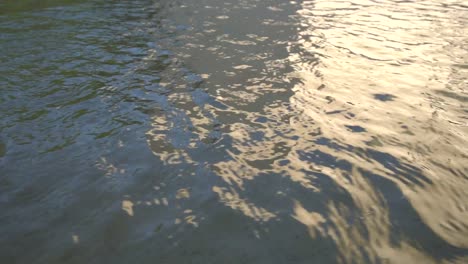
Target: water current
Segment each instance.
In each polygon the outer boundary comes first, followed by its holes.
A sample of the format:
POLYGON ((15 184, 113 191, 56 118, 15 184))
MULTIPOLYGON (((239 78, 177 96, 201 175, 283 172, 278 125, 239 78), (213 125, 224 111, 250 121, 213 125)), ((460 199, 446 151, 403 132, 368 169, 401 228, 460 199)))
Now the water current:
POLYGON ((213 0, 99 0, 77 1, 72 0, 0 1, 0 263, 380 263, 468 263, 468 2, 461 0, 351 0, 347 1, 213 0))

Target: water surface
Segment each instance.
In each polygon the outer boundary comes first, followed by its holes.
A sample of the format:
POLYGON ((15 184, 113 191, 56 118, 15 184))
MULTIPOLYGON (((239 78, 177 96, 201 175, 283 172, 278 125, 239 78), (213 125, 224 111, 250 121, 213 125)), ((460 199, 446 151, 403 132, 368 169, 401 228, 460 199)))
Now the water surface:
POLYGON ((438 1, 354 0, 350 1, 200 0, 70 1, 66 0, 28 1, 4 1, 0 6, 0 263, 468 263, 468 73, 468 4, 463 0, 438 1))

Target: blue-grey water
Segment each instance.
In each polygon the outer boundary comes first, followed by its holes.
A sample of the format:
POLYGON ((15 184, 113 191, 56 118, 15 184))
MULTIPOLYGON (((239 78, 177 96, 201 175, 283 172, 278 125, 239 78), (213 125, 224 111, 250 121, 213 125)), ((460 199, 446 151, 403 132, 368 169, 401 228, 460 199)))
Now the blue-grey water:
POLYGON ((0 263, 204 263, 468 263, 468 2, 461 0, 351 0, 347 1, 213 0, 87 0, 1 0, 0 5, 0 263))

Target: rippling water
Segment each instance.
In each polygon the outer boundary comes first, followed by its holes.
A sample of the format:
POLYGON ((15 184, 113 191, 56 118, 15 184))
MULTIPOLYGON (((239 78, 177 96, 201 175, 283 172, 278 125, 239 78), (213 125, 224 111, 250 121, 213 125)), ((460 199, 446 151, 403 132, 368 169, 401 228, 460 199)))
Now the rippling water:
POLYGON ((17 2, 6 0, 0 6, 0 263, 468 263, 468 2, 461 0, 436 1, 356 0, 348 1, 210 0, 190 1, 186 0, 84 1, 58 0, 17 2))

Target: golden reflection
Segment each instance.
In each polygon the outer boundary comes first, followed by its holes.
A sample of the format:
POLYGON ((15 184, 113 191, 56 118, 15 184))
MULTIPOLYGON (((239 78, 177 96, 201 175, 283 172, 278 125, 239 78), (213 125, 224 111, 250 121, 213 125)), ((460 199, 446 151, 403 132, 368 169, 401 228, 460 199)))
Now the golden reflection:
POLYGON ((238 192, 236 192, 234 188, 222 188, 217 186, 213 186, 213 191, 218 194, 220 201, 225 205, 233 209, 233 210, 237 210, 241 212, 246 216, 251 218, 257 221, 266 222, 274 218, 275 218, 275 214, 263 208, 257 206, 253 203, 244 198, 242 198, 238 192))
MULTIPOLYGON (((337 263, 448 263, 465 260, 468 247, 468 210, 464 201, 468 200, 468 181, 464 162, 468 155, 464 89, 466 73, 462 68, 455 70, 453 65, 465 65, 467 57, 461 50, 466 40, 464 11, 456 6, 442 6, 432 1, 408 2, 354 0, 345 2, 320 0, 285 3, 277 6, 264 6, 254 24, 263 30, 252 32, 233 16, 213 7, 205 9, 216 9, 216 23, 199 18, 188 21, 181 15, 177 17, 184 22, 202 26, 198 31, 179 37, 188 44, 173 48, 176 57, 162 74, 161 85, 172 92, 163 95, 152 118, 151 127, 146 136, 151 149, 169 171, 166 179, 172 191, 168 196, 149 199, 158 209, 162 204, 174 226, 183 224, 209 231, 202 221, 214 221, 228 209, 247 223, 260 223, 264 228, 280 223, 289 228, 303 227, 312 241, 325 245, 337 263), (196 69, 199 74, 182 68, 180 61, 196 69), (288 16, 285 20, 272 19, 276 13, 288 16)), ((254 237, 266 245, 260 230, 253 228, 254 237)), ((242 1, 236 9, 258 8, 242 1)), ((236 229, 241 223, 226 223, 226 229, 236 229)), ((272 229, 272 233, 284 234, 282 230, 272 229)))
POLYGON ((133 216, 134 214, 133 209, 134 203, 128 200, 124 200, 123 202, 122 200, 122 210, 124 210, 129 216, 133 216))
POLYGON ((190 193, 188 189, 184 188, 183 189, 179 189, 177 192, 176 197, 178 199, 186 199, 190 198, 190 193))
MULTIPOLYGON (((460 105, 435 105, 437 96, 433 93, 439 89, 454 89, 452 63, 460 59, 455 53, 458 49, 445 50, 444 41, 467 41, 460 27, 465 23, 461 10, 455 8, 446 10, 455 20, 437 20, 451 23, 447 25, 436 25, 426 18, 434 15, 444 16, 439 7, 428 1, 391 6, 392 1, 386 1, 379 5, 369 1, 338 2, 322 1, 305 1, 298 13, 304 24, 309 25, 305 30, 299 33, 300 41, 291 44, 290 50, 301 50, 301 53, 291 54, 290 59, 295 68, 294 76, 302 78, 303 82, 294 88, 295 94, 291 99, 291 104, 302 114, 311 119, 320 130, 322 138, 330 138, 330 142, 311 147, 323 154, 347 162, 341 164, 356 164, 361 168, 385 178, 397 186, 421 219, 435 234, 451 245, 468 249, 468 215, 462 204, 468 197, 468 180, 462 176, 466 171, 462 160, 466 159, 466 128, 437 117, 442 113, 449 115, 457 112, 460 105), (413 13, 408 11, 416 6, 428 8, 413 19, 413 13), (315 58, 321 62, 314 65, 303 59, 306 54, 315 58), (458 29, 444 36, 444 27, 458 29), (421 174, 421 179, 409 178, 411 174, 421 174), (439 38, 434 39, 431 32, 439 32, 439 38), (446 83, 452 83, 452 87, 446 87, 446 83)), ((331 233, 323 233, 322 215, 307 211, 297 204, 295 218, 309 227, 315 226, 310 235, 333 236, 339 247, 345 264, 359 256, 359 249, 352 246, 365 246, 375 250, 367 255, 385 259, 393 263, 436 263, 440 261, 431 257, 408 240, 403 238, 399 247, 392 246, 390 238, 394 232, 389 219, 390 208, 385 208, 385 198, 379 197, 378 187, 368 183, 352 188, 359 180, 365 182, 353 168, 352 180, 345 178, 347 167, 330 167, 329 163, 309 165, 331 177, 350 194, 361 213, 373 208, 372 220, 364 221, 369 238, 358 237, 363 233, 354 227, 346 228, 343 214, 333 204, 329 204, 331 215, 327 218, 337 230, 331 233), (348 238, 352 238, 353 243, 346 242, 348 238)), ((314 159, 311 155, 301 166, 306 166, 314 159)), ((303 150, 306 142, 298 143, 296 149, 303 150)))

